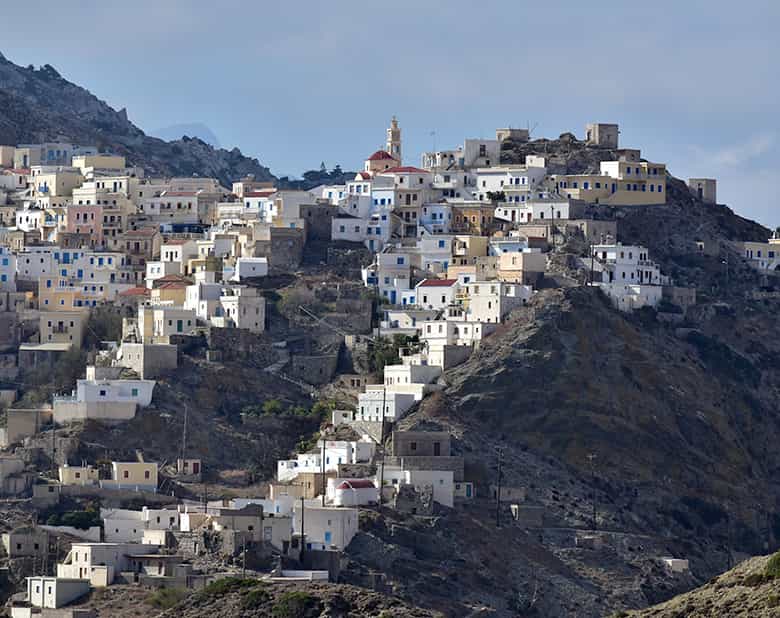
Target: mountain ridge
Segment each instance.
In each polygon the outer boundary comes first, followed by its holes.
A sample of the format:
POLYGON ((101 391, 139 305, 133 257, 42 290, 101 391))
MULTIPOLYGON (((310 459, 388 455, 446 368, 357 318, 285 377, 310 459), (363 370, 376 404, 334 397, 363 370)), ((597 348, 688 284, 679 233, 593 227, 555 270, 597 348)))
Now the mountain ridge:
POLYGON ((8 60, 0 52, 0 143, 12 144, 66 141, 79 144, 90 145, 125 156, 130 164, 142 166, 148 175, 216 177, 227 188, 235 180, 250 174, 260 181, 275 180, 275 176, 255 158, 247 157, 238 149, 215 148, 200 139, 183 137, 174 141, 165 141, 147 134, 129 120, 126 109, 116 110, 87 90, 63 78, 52 65, 46 64, 37 69, 32 66, 22 67, 8 60))

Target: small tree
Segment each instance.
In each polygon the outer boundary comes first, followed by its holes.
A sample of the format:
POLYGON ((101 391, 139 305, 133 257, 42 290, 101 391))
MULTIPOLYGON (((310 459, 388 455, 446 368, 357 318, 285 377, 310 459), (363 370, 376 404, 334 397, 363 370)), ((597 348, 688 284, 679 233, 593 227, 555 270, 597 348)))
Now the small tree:
POLYGON ((280 415, 283 411, 283 407, 280 401, 276 399, 270 399, 263 402, 262 410, 264 415, 272 416, 276 416, 280 415))

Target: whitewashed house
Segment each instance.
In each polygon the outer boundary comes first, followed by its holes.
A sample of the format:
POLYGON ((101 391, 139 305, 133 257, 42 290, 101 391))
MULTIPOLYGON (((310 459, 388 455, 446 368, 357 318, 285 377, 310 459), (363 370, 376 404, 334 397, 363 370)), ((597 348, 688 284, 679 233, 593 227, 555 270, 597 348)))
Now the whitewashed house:
POLYGON ((424 309, 431 309, 442 310, 454 303, 460 287, 456 279, 436 279, 428 278, 418 283, 415 287, 415 293, 418 306, 424 309))
POLYGON ((649 259, 648 251, 645 247, 616 244, 614 245, 593 245, 592 250, 593 259, 598 261, 601 272, 601 282, 595 283, 610 297, 617 308, 623 311, 629 311, 646 306, 654 307, 662 300, 663 285, 668 284, 668 278, 661 274, 659 266, 649 259))

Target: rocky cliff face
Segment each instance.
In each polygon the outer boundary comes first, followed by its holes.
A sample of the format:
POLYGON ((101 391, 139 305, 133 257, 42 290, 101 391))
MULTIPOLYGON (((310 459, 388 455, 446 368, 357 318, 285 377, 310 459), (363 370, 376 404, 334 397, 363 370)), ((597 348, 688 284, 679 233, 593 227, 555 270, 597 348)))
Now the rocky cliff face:
POLYGON ((116 111, 88 91, 66 80, 49 64, 38 69, 20 67, 9 61, 0 54, 0 144, 37 143, 47 141, 64 141, 87 145, 96 145, 102 149, 126 156, 129 163, 144 167, 148 175, 179 176, 194 175, 215 177, 229 187, 232 181, 248 174, 254 174, 257 180, 273 180, 273 174, 257 160, 245 156, 237 149, 216 149, 199 139, 184 138, 169 142, 149 136, 129 121, 125 110, 116 111))

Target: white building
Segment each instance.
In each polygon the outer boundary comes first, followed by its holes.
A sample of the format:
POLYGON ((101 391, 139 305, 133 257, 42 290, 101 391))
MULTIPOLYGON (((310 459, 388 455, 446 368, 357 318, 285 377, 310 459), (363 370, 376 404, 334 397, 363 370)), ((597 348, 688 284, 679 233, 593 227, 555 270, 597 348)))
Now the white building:
POLYGON ((623 311, 629 311, 646 306, 654 307, 662 300, 663 285, 668 284, 668 278, 662 275, 657 264, 649 259, 646 247, 618 245, 593 245, 592 253, 601 271, 601 282, 596 284, 610 297, 617 308, 623 311))
POLYGON ((170 261, 150 261, 146 263, 146 276, 145 274, 146 286, 149 289, 153 289, 155 281, 168 275, 181 273, 181 263, 170 261))
POLYGON ((372 480, 362 478, 358 479, 336 478, 329 478, 327 483, 326 498, 333 505, 339 507, 354 507, 375 504, 379 503, 379 491, 375 484, 372 480))
POLYGON ((324 452, 324 465, 322 460, 323 454, 323 448, 322 439, 317 442, 317 450, 313 452, 298 454, 295 459, 287 460, 278 460, 277 465, 277 479, 281 482, 291 481, 301 473, 314 473, 338 471, 338 466, 342 464, 369 463, 372 459, 376 444, 366 441, 325 441, 324 452))
POLYGON ((178 509, 151 509, 144 507, 141 511, 126 509, 109 509, 101 508, 101 518, 104 524, 104 541, 109 542, 123 542, 142 543, 145 530, 179 530, 179 514, 178 509))
POLYGON ((433 309, 442 310, 455 302, 455 299, 460 287, 456 279, 425 279, 415 286, 415 292, 418 306, 424 309, 433 309))
POLYGON ((540 162, 538 157, 527 157, 525 166, 499 166, 480 169, 476 170, 476 186, 472 191, 472 197, 481 200, 489 199, 487 193, 503 193, 508 203, 526 202, 546 176, 546 169, 542 158, 540 162), (529 161, 533 163, 541 163, 541 165, 528 165, 529 161))
POLYGON ((411 268, 408 255, 401 253, 377 253, 373 263, 360 271, 365 286, 375 288, 379 294, 394 305, 399 303, 403 293, 410 289, 411 268))
POLYGON ((75 420, 96 419, 106 421, 124 421, 134 417, 138 407, 146 407, 150 405, 155 384, 155 380, 99 379, 90 379, 88 367, 88 379, 77 379, 76 390, 69 396, 54 396, 53 401, 53 413, 55 422, 63 423, 75 420))
POLYGON ((527 201, 523 200, 520 205, 510 202, 506 202, 498 205, 493 216, 497 219, 513 223, 529 223, 533 221, 542 221, 563 219, 568 220, 570 216, 569 200, 560 198, 556 199, 541 199, 537 198, 527 201))
POLYGON ((7 292, 16 292, 17 256, 5 247, 0 247, 0 291, 7 292))
POLYGON ((384 403, 384 418, 386 422, 397 422, 413 406, 417 398, 414 394, 387 391, 383 385, 368 385, 364 393, 358 394, 358 405, 355 414, 355 420, 377 422, 381 422, 383 415, 382 411, 384 403))
POLYGON ((242 286, 224 286, 221 291, 219 303, 222 322, 217 322, 217 316, 212 317, 211 321, 219 325, 238 328, 247 329, 255 333, 259 333, 265 331, 265 298, 259 294, 258 289, 242 286))
POLYGON ((375 478, 378 483, 382 479, 384 483, 383 488, 392 487, 397 487, 401 485, 412 485, 419 489, 427 486, 432 487, 434 501, 448 507, 454 507, 454 489, 453 470, 407 470, 400 466, 384 464, 384 474, 382 474, 382 464, 380 464, 375 478))
POLYGON ((131 543, 73 543, 69 552, 63 562, 57 564, 57 578, 63 578, 89 580, 93 587, 104 587, 113 583, 116 573, 133 570, 132 556, 154 554, 160 549, 155 545, 146 545, 131 543))
POLYGON ((303 516, 300 503, 295 505, 293 516, 293 534, 300 537, 302 525, 305 539, 306 549, 326 549, 345 550, 358 530, 358 510, 354 508, 343 508, 303 506, 303 516))
POLYGON ((237 257, 234 273, 231 280, 237 281, 241 281, 242 279, 267 276, 268 272, 268 259, 265 257, 237 257))
POLYGON ((531 286, 495 281, 476 281, 467 284, 461 288, 461 298, 463 306, 462 319, 468 322, 493 323, 500 323, 514 309, 527 303, 533 293, 531 286))
MULTIPOLYGON (((27 601, 35 608, 57 609, 65 606, 88 594, 90 590, 90 582, 83 578, 69 578, 46 576, 27 577, 27 601)), ((19 612, 14 612, 15 607, 12 611, 12 616, 20 615, 19 612)), ((38 615, 30 612, 29 616, 38 615)))

